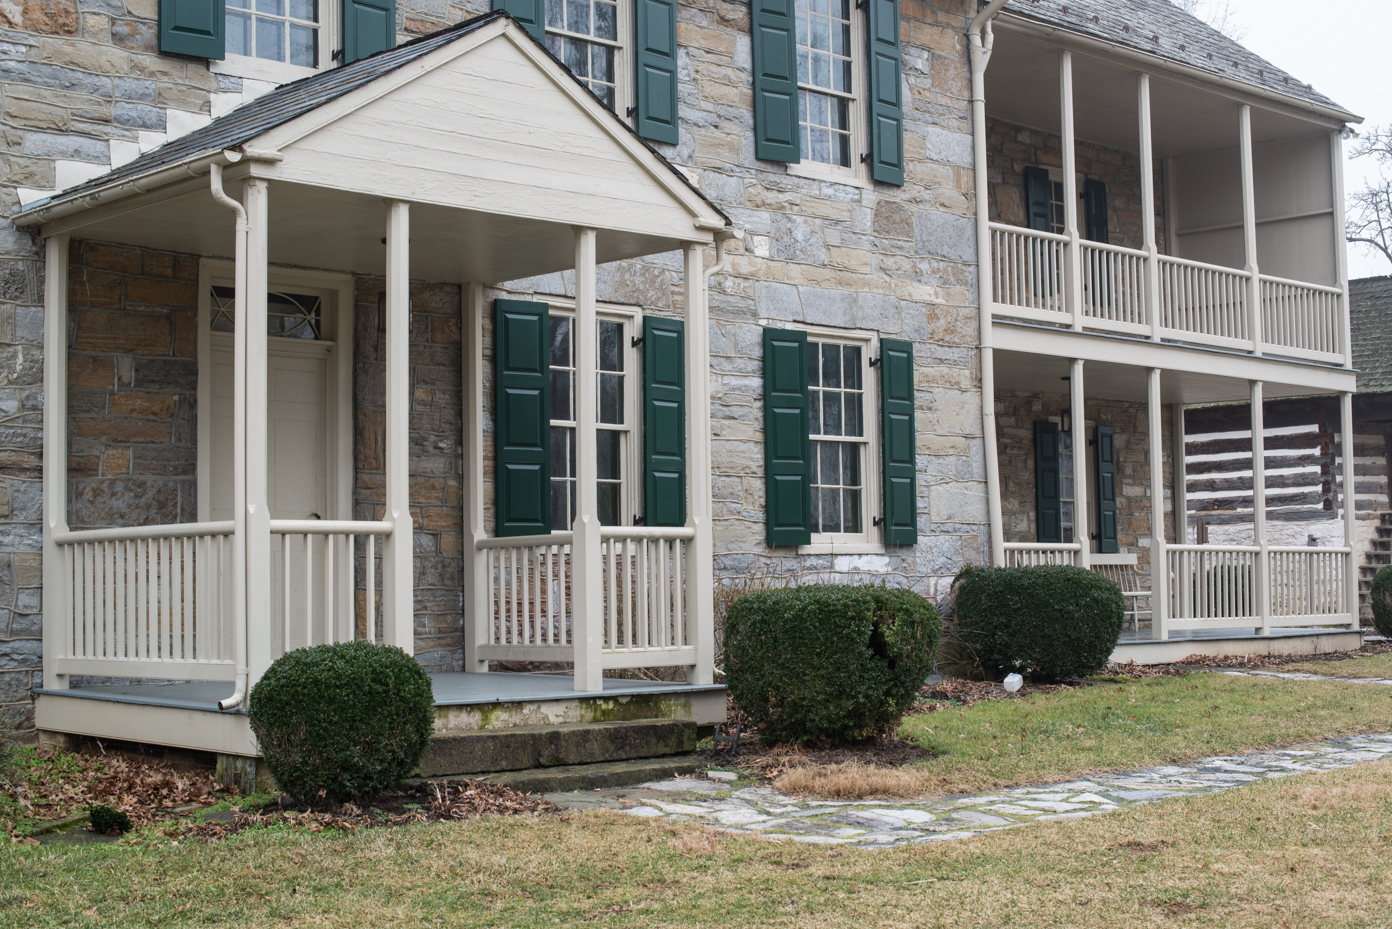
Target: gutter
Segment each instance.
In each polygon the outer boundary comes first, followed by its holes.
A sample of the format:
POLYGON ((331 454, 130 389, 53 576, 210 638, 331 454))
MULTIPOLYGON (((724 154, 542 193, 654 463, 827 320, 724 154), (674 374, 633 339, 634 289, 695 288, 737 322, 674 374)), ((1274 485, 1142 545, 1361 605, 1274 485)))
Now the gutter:
POLYGON ((191 177, 200 177, 209 173, 214 165, 221 167, 240 161, 274 163, 284 160, 279 152, 217 150, 196 153, 168 166, 157 168, 130 178, 114 181, 83 193, 65 196, 60 193, 16 215, 12 221, 18 227, 31 227, 102 206, 191 177))

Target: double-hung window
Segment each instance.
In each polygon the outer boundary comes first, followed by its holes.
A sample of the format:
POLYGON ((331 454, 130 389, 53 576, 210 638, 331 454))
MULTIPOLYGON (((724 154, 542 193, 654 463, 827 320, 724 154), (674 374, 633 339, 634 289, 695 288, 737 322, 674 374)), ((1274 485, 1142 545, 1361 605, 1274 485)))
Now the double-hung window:
MULTIPOLYGON (((636 370, 632 340, 637 318, 626 314, 602 313, 597 321, 596 447, 597 509, 601 525, 624 525, 633 522, 635 503, 633 491, 635 400, 636 391, 629 378, 636 370)), ((555 531, 569 531, 576 514, 576 486, 575 323, 572 311, 552 306, 549 318, 551 497, 551 528, 555 531)))
POLYGON ((841 170, 856 173, 859 159, 854 156, 861 148, 859 127, 863 119, 857 94, 861 84, 857 64, 863 56, 860 21, 850 0, 796 0, 796 30, 801 166, 820 172, 841 170))
POLYGON ((228 54, 308 68, 317 68, 319 63, 320 20, 318 0, 226 0, 226 50, 228 54))
POLYGON ((859 341, 823 340, 814 334, 809 336, 808 356, 811 510, 811 528, 813 544, 839 541, 866 542, 866 484, 871 468, 867 421, 868 398, 865 389, 868 378, 868 345, 859 341))
POLYGON ((627 46, 627 25, 629 17, 626 0, 545 0, 545 35, 547 48, 611 110, 623 115, 628 104, 628 82, 622 78, 630 66, 622 53, 627 46))

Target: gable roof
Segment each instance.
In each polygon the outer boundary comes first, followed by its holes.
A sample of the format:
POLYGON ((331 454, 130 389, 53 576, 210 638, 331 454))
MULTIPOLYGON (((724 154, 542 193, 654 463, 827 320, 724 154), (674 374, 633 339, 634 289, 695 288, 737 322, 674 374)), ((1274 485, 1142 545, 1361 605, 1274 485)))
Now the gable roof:
POLYGON ((1357 119, 1333 101, 1167 0, 1011 0, 1004 10, 1023 19, 1031 20, 1156 56, 1222 77, 1269 90, 1304 102, 1337 110, 1357 119))
POLYGON ((1356 279, 1349 282, 1352 341, 1354 366, 1357 371, 1357 389, 1359 393, 1392 393, 1392 276, 1356 279))
MULTIPOLYGON (((101 176, 29 205, 23 213, 38 212, 58 201, 76 199, 91 192, 165 168, 195 156, 238 148, 261 136, 480 29, 501 19, 507 19, 581 87, 585 87, 543 44, 538 42, 506 12, 498 9, 337 68, 331 68, 281 86, 238 107, 197 130, 170 141, 101 176)), ((729 224, 729 217, 680 171, 615 115, 613 121, 639 142, 681 182, 729 224)))

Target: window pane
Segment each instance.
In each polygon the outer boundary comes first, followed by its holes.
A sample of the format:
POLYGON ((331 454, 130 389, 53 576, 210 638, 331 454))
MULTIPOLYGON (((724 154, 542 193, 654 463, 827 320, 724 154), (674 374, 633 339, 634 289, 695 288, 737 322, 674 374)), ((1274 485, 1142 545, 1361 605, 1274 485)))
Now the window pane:
POLYGON ((563 28, 564 24, 564 4, 563 0, 546 0, 545 5, 545 25, 549 28, 563 28))
POLYGON ((849 487, 857 487, 861 486, 860 463, 861 455, 860 446, 856 443, 845 443, 841 445, 842 459, 842 485, 849 487))
POLYGON ((862 390, 862 349, 858 346, 843 346, 844 362, 844 386, 848 389, 862 390))
POLYGON ((256 57, 269 60, 284 61, 284 23, 280 21, 261 18, 257 17, 255 24, 255 37, 256 57))
POLYGON ((564 61, 566 65, 576 76, 587 77, 589 73, 588 43, 568 38, 565 43, 565 50, 564 61))
POLYGON ((621 525, 620 507, 620 485, 611 483, 600 483, 597 487, 597 505, 599 521, 602 526, 616 526, 621 525))
POLYGON ((850 29, 848 23, 832 23, 830 27, 831 35, 831 50, 838 55, 848 55, 850 44, 850 29))
POLYGON ((317 0, 290 0, 289 15, 294 18, 312 22, 318 22, 317 0))
POLYGON ((830 23, 825 17, 815 16, 810 18, 810 48, 826 51, 830 51, 830 23))
POLYGON ((864 429, 862 410, 862 401, 863 395, 859 393, 846 393, 844 397, 844 436, 864 436, 864 429))
POLYGON ((599 371, 620 372, 624 371, 622 348, 623 324, 617 322, 599 321, 599 371))
POLYGON ((571 0, 567 4, 567 21, 566 26, 569 31, 585 35, 591 34, 590 17, 590 5, 589 0, 571 0))
POLYGON ((843 531, 841 523, 841 491, 836 488, 823 488, 820 493, 822 505, 822 532, 839 532, 843 531))
POLYGON ((613 86, 602 84, 590 84, 590 89, 604 106, 612 112, 615 108, 615 91, 613 86))
POLYGON ((810 442, 810 483, 814 485, 821 483, 819 470, 820 450, 822 443, 818 442, 810 442))
POLYGON ((251 24, 249 15, 234 12, 229 9, 226 15, 226 53, 248 56, 252 56, 251 33, 251 24))
POLYGON ((289 29, 289 60, 291 64, 309 67, 317 67, 317 29, 313 27, 291 23, 289 29))
POLYGON ((551 427, 551 469, 553 478, 563 478, 572 476, 571 464, 574 456, 570 453, 569 446, 574 430, 566 427, 551 427))
POLYGON ((571 371, 551 369, 550 375, 551 420, 570 421, 574 418, 571 405, 573 375, 571 371))
MULTIPOLYGON (((614 81, 614 69, 613 65, 614 51, 612 47, 595 44, 591 46, 591 74, 597 81, 610 82, 614 81)), ((595 88, 595 92, 599 94, 604 88, 595 88)))
POLYGON ((829 101, 829 124, 831 128, 843 131, 849 130, 849 103, 843 99, 837 98, 829 101))
POLYGON ((816 93, 807 93, 808 105, 808 121, 810 125, 827 126, 828 111, 827 98, 824 94, 816 93))
POLYGON ((809 387, 814 388, 822 386, 820 381, 819 368, 820 353, 816 342, 809 342, 807 355, 808 359, 808 379, 809 387))
POLYGON ((551 366, 572 367, 570 343, 571 320, 567 318, 551 316, 550 321, 550 335, 551 339, 550 362, 551 366))
MULTIPOLYGON (((817 533, 827 531, 822 528, 820 516, 821 508, 820 506, 821 498, 820 492, 814 487, 810 495, 810 532, 817 533)), ((815 483, 815 476, 812 481, 815 483)))
POLYGON ((551 530, 562 531, 569 530, 571 525, 568 515, 570 510, 569 501, 569 482, 553 480, 551 487, 551 530))
POLYGON ((620 451, 621 433, 610 430, 596 430, 597 454, 597 476, 599 480, 617 481, 621 479, 621 466, 620 451))
POLYGON ((594 8, 595 24, 594 33, 596 37, 611 40, 617 40, 617 20, 616 5, 605 2, 596 2, 594 8))
POLYGON ((251 9, 251 0, 225 0, 225 6, 230 9, 232 8, 241 9, 251 9))
POLYGON ((844 93, 853 93, 853 81, 850 59, 837 59, 833 69, 833 88, 844 93))
POLYGON ((620 375, 602 374, 599 379, 599 422, 614 425, 622 425, 624 421, 623 408, 624 386, 624 378, 620 375))
POLYGON ((809 83, 819 87, 830 87, 831 60, 829 55, 813 51, 811 55, 811 74, 809 83))
POLYGON ((822 424, 822 434, 832 436, 838 436, 843 434, 842 427, 842 396, 839 392, 825 391, 822 398, 823 407, 822 424))
POLYGON ((284 4, 284 0, 256 0, 256 11, 260 13, 265 13, 279 16, 283 16, 285 12, 284 4))
POLYGON ((823 387, 838 388, 842 386, 841 375, 841 346, 832 344, 821 344, 823 387))
POLYGON ((820 442, 819 447, 820 483, 824 485, 837 485, 841 483, 841 443, 835 442, 820 442))
POLYGON ((811 435, 817 435, 821 434, 821 420, 820 391, 809 391, 809 430, 811 435))
POLYGON ((858 533, 863 531, 860 511, 861 493, 860 489, 846 489, 842 491, 843 507, 843 522, 842 531, 849 533, 858 533))

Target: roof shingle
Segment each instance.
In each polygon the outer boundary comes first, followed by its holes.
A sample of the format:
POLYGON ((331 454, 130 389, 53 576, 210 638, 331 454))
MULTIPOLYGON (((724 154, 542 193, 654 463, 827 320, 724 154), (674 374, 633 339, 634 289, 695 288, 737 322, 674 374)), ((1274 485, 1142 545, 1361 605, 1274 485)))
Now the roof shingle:
POLYGON ((1392 276, 1356 279, 1349 282, 1352 338, 1354 366, 1357 371, 1357 392, 1362 393, 1392 393, 1392 276))

